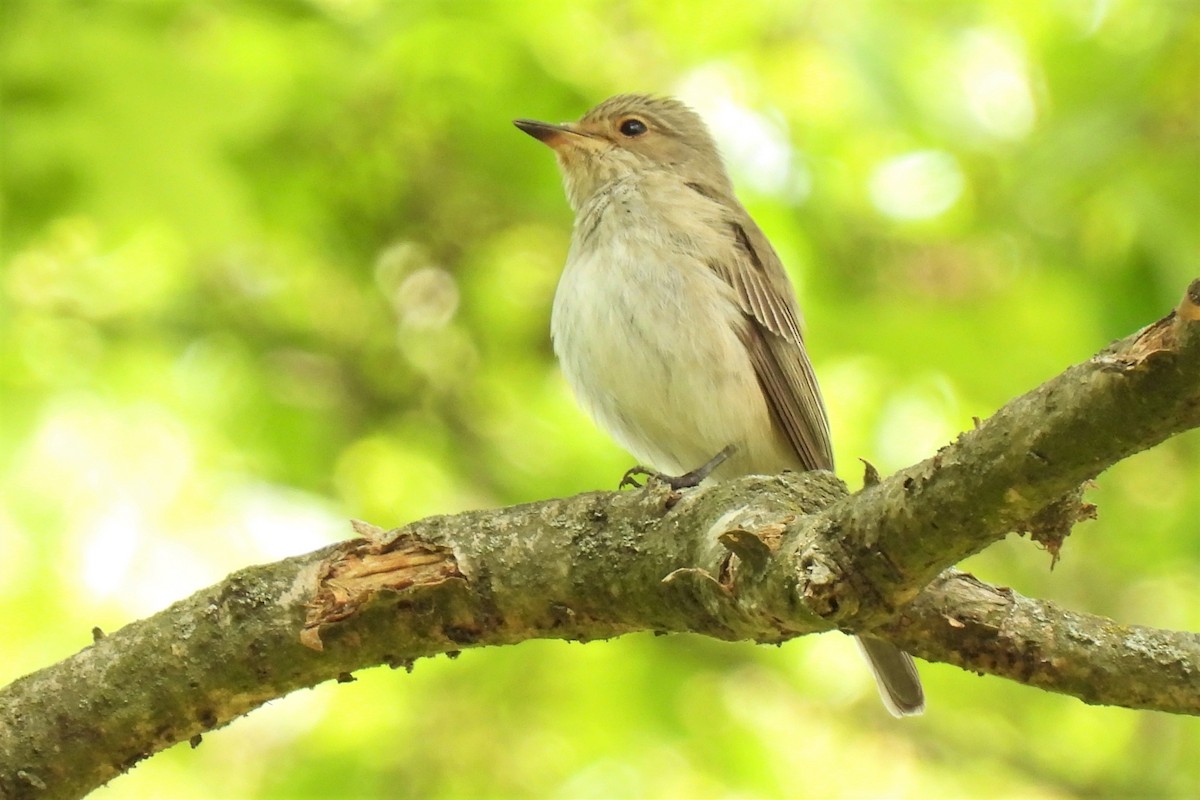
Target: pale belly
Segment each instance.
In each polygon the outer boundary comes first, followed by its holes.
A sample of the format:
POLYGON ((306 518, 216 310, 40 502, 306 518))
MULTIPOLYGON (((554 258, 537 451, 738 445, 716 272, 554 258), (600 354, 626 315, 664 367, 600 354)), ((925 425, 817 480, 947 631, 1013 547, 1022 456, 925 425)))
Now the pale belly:
POLYGON ((566 378, 583 407, 603 429, 643 464, 675 476, 697 468, 730 443, 737 448, 734 456, 713 475, 723 477, 754 472, 767 473, 800 468, 799 460, 776 430, 747 353, 735 330, 743 318, 730 288, 706 266, 678 254, 671 263, 652 263, 643 243, 617 239, 602 256, 580 257, 573 252, 558 286, 552 316, 553 345, 566 378))

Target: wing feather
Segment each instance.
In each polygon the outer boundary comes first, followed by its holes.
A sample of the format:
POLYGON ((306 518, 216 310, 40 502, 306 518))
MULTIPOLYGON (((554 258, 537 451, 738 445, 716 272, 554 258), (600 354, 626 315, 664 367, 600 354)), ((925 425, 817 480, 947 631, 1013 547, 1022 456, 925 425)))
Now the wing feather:
POLYGON ((832 469, 833 463, 828 422, 815 375, 805 350, 799 322, 799 312, 791 285, 778 256, 763 233, 744 210, 734 201, 734 206, 726 222, 729 234, 728 247, 710 256, 708 265, 732 287, 749 322, 741 333, 759 381, 778 425, 806 469, 832 469))

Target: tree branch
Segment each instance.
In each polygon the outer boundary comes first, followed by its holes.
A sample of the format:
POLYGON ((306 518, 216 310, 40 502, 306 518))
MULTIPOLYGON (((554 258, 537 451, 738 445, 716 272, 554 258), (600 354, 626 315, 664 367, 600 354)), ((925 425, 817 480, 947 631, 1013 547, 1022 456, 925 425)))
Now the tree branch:
POLYGON ((829 601, 840 610, 825 617, 839 626, 854 628, 880 624, 942 571, 1015 530, 1023 531, 1045 523, 1041 512, 1049 506, 1068 520, 1089 510, 1070 507, 1080 485, 1125 458, 1200 424, 1200 282, 1197 278, 1173 313, 1005 405, 994 416, 933 456, 848 499, 825 513, 826 524, 846 555, 838 564, 822 563, 828 574, 805 590, 811 594, 833 593, 829 601), (856 603, 837 595, 831 584, 847 587, 868 584, 873 591, 856 603))
POLYGON ((1100 703, 1200 714, 1200 647, 1194 634, 1125 627, 992 588, 945 568, 997 540, 1114 462, 1200 423, 1200 280, 1175 313, 1004 407, 993 418, 928 460, 851 497, 830 473, 752 477, 678 494, 656 485, 633 493, 594 493, 510 508, 431 518, 388 532, 359 523, 360 538, 274 564, 249 568, 0 691, 0 798, 78 797, 159 750, 221 725, 277 696, 379 663, 405 667, 422 656, 534 638, 596 639, 638 630, 687 631, 723 638, 775 642, 834 627, 883 635, 917 654, 1100 703))
POLYGON ((1005 677, 1028 685, 1073 696, 1086 703, 1200 715, 1200 635, 1118 623, 1105 618, 1067 610, 1054 603, 1023 597, 1010 589, 990 586, 965 573, 949 570, 937 578, 883 631, 888 639, 928 660, 945 662, 975 672, 1005 677))

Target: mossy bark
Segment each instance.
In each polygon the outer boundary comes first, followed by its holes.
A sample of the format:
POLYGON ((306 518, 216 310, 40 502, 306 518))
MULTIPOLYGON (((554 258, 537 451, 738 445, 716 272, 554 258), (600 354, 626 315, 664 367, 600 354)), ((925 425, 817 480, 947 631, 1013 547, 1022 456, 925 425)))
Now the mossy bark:
POLYGON ((1076 496, 1079 485, 1122 458, 1200 424, 1200 287, 1197 280, 1175 313, 1018 399, 932 458, 852 495, 829 473, 754 476, 678 494, 658 484, 628 493, 594 493, 509 508, 425 519, 391 532, 358 522, 359 538, 277 563, 247 568, 150 618, 129 625, 67 659, 0 689, 0 799, 79 797, 156 752, 220 726, 276 697, 377 664, 410 666, 416 659, 469 647, 508 644, 532 638, 599 639, 639 630, 686 631, 722 638, 775 642, 822 630, 871 631, 919 656, 1073 695, 1085 701, 1200 715, 1200 636, 1122 625, 985 585, 948 568, 1015 529, 1061 538, 1086 510, 1076 496))

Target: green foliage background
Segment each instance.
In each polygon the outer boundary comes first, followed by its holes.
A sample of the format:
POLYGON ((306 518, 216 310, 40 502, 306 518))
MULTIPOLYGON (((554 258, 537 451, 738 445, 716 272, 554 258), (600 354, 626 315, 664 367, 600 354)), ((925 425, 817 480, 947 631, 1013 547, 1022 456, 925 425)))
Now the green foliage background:
MULTIPOLYGON (((0 684, 85 647, 95 625, 111 631, 235 570, 347 536, 349 516, 388 526, 429 515, 611 487, 630 461, 577 411, 554 366, 547 331, 551 296, 569 239, 570 219, 550 152, 510 126, 513 116, 570 119, 617 91, 680 93, 713 120, 745 202, 777 245, 801 292, 814 360, 827 394, 843 478, 857 486, 860 456, 889 472, 926 456, 1002 403, 1168 311, 1196 272, 1200 245, 1200 5, 1191 0, 685 2, 386 2, 382 0, 264 0, 249 2, 5 0, 1 12, 3 235, 0 267, 0 684)), ((938 665, 922 665, 930 700, 926 717, 897 723, 884 714, 848 640, 832 634, 770 649, 683 637, 636 636, 583 646, 548 641, 418 663, 412 675, 380 669, 296 695, 142 764, 104 790, 104 797, 372 797, 1195 796, 1200 790, 1200 722, 1103 708, 938 665)), ((967 565, 983 578, 1123 621, 1200 631, 1200 441, 1193 433, 1117 466, 1091 492, 1101 520, 1080 526, 1053 573, 1047 555, 1019 538, 993 548, 967 565)))

